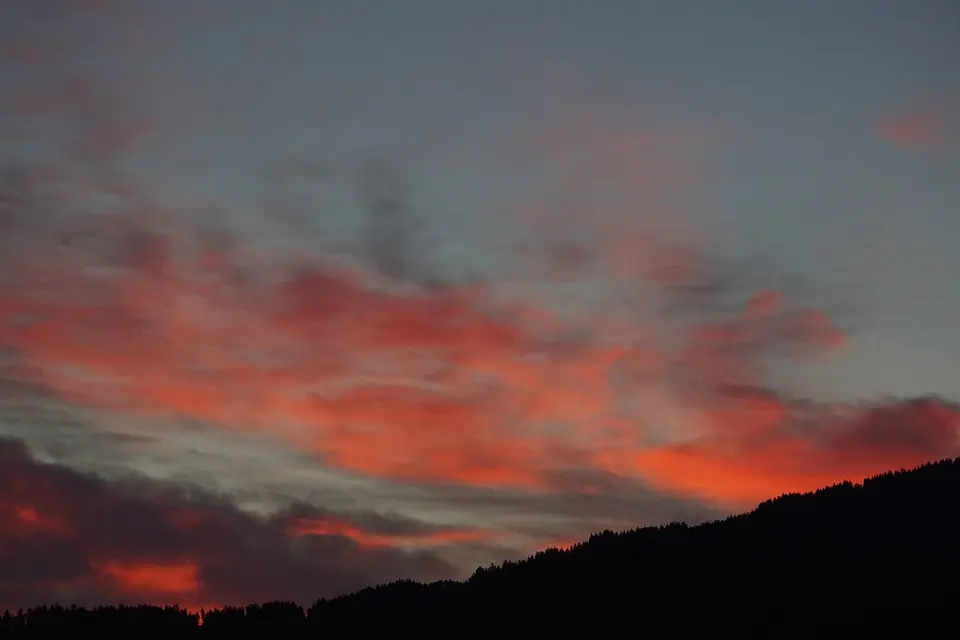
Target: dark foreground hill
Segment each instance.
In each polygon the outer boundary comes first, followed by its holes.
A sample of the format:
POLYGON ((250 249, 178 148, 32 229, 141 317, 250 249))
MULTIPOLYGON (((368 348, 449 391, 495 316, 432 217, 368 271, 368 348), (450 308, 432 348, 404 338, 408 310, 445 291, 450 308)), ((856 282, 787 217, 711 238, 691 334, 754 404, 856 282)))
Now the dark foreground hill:
POLYGON ((369 637, 382 633, 459 637, 493 633, 505 636, 561 634, 619 634, 684 637, 711 635, 779 638, 878 634, 883 637, 957 637, 960 633, 958 573, 960 566, 960 461, 930 463, 914 470, 885 473, 857 485, 847 482, 807 494, 786 495, 763 503, 753 512, 694 527, 678 524, 618 533, 602 532, 566 551, 547 550, 521 561, 478 569, 468 581, 425 584, 402 581, 315 603, 308 611, 286 602, 208 612, 199 628, 195 616, 176 608, 35 609, 23 614, 3 616, 0 637, 58 637, 65 624, 71 632, 126 632, 156 636, 233 637, 250 633, 283 637, 369 637))

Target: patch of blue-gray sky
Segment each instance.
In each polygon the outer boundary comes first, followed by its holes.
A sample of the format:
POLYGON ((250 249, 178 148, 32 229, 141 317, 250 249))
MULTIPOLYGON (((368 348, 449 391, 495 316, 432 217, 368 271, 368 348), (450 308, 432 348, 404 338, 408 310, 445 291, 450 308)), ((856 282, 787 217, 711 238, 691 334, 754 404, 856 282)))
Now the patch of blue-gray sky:
MULTIPOLYGON (((699 217, 709 226, 719 252, 750 257, 758 247, 777 260, 775 267, 833 287, 866 317, 847 354, 835 360, 820 391, 858 396, 928 392, 956 395, 960 295, 954 276, 960 266, 953 244, 960 235, 960 161, 957 150, 958 10, 949 2, 668 3, 492 2, 473 5, 422 0, 389 5, 289 2, 281 8, 261 3, 143 3, 150 55, 135 62, 164 80, 150 96, 151 107, 183 133, 151 141, 134 166, 171 197, 215 201, 234 216, 259 215, 276 202, 277 182, 265 177, 288 161, 343 169, 377 157, 411 175, 435 251, 451 272, 499 268, 501 257, 484 245, 509 233, 495 213, 534 196, 530 162, 511 161, 525 132, 595 105, 618 112, 640 131, 675 127, 703 131, 703 168, 695 185, 699 217), (881 121, 929 104, 937 106, 939 144, 900 149, 880 134, 881 121)), ((329 234, 355 227, 357 202, 321 200, 316 193, 298 206, 329 234)), ((296 199, 287 181, 286 199, 296 199)))

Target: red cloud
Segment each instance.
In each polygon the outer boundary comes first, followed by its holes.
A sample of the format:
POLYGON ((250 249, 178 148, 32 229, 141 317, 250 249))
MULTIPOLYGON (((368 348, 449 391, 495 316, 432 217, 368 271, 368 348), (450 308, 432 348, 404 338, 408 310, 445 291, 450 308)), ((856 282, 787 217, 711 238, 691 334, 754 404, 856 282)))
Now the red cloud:
POLYGON ((296 517, 289 520, 287 526, 288 534, 295 536, 342 536, 350 539, 365 547, 375 548, 380 547, 435 547, 464 542, 490 542, 495 536, 490 532, 465 529, 452 529, 428 531, 400 532, 376 532, 366 531, 349 522, 323 517, 296 517))
POLYGON ((946 128, 946 123, 940 106, 926 105, 900 111, 880 120, 877 125, 879 135, 888 142, 899 147, 910 148, 925 147, 938 145, 946 139, 949 133, 946 128))
POLYGON ((95 568, 96 571, 113 583, 113 587, 117 592, 125 594, 149 594, 154 597, 175 598, 179 600, 192 598, 200 586, 198 579, 198 566, 192 562, 161 564, 147 562, 133 563, 121 563, 114 561, 109 561, 95 568))
MULTIPOLYGON (((797 430, 805 411, 765 391, 771 359, 828 353, 844 344, 845 336, 822 311, 794 307, 782 292, 765 291, 745 298, 742 307, 704 321, 695 315, 664 333, 656 324, 633 325, 615 317, 561 317, 529 303, 519 304, 488 288, 452 285, 402 291, 361 272, 317 266, 270 271, 238 253, 220 250, 214 263, 184 238, 122 227, 91 255, 117 271, 96 278, 51 262, 37 268, 23 262, 22 274, 59 272, 56 286, 8 289, 0 302, 5 314, 0 335, 64 400, 106 410, 168 413, 205 420, 239 432, 266 430, 292 445, 312 451, 328 464, 360 474, 417 483, 454 484, 550 491, 555 472, 588 468, 652 482, 663 489, 723 501, 755 500, 783 490, 813 488, 845 474, 862 475, 918 461, 917 453, 902 443, 889 445, 873 465, 862 436, 824 445, 820 435, 797 430), (683 440, 675 444, 654 444, 654 432, 683 440), (155 268, 157 249, 176 257, 155 268), (230 275, 243 267, 254 276, 240 282, 230 275)), ((713 295, 698 292, 699 267, 682 275, 649 281, 661 296, 713 295)), ((821 411, 817 419, 829 422, 835 434, 846 434, 858 415, 821 411)), ((950 445, 944 441, 923 455, 950 454, 950 445)))

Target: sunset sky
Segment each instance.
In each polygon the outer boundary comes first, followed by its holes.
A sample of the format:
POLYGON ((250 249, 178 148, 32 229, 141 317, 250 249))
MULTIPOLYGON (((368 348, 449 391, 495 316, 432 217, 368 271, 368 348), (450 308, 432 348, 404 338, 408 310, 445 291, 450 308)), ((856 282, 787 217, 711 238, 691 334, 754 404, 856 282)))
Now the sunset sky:
POLYGON ((960 454, 960 5, 949 0, 661 1, 364 2, 297 0, 11 0, 0 4, 0 609, 49 602, 176 602, 192 607, 326 596, 397 578, 464 578, 477 566, 580 540, 594 531, 717 518, 773 496, 960 454))

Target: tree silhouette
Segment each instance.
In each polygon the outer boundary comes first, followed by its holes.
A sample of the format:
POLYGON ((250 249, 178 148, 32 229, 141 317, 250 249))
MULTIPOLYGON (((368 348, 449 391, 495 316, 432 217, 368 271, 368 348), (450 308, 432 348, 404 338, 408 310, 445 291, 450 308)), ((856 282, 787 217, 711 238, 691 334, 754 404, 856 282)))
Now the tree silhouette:
POLYGON ((332 638, 409 631, 430 635, 599 633, 604 629, 681 637, 727 633, 742 637, 792 638, 877 633, 886 636, 922 637, 957 633, 957 572, 960 562, 960 458, 927 464, 910 471, 889 472, 856 484, 845 482, 807 494, 788 494, 762 503, 752 512, 693 527, 680 523, 621 532, 603 531, 566 550, 547 549, 520 561, 478 568, 466 582, 444 581, 427 584, 401 580, 314 603, 307 611, 291 601, 222 608, 195 614, 174 606, 99 607, 90 610, 77 607, 43 606, 0 616, 0 638, 55 637, 80 630, 201 638, 230 637, 249 632, 295 637, 332 638))

